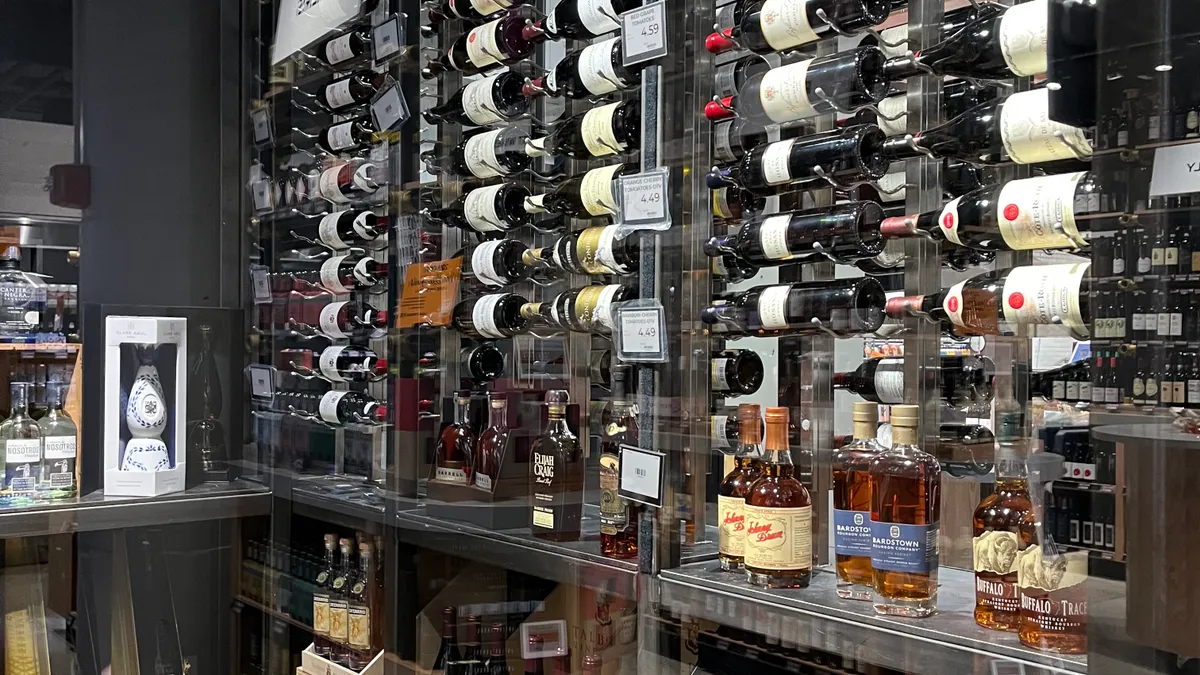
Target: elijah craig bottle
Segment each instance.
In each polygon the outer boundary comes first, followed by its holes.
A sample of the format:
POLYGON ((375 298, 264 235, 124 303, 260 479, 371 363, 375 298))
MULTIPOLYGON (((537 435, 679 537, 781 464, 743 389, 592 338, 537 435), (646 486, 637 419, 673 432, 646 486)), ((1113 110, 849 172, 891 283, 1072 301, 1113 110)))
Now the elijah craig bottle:
POLYGON ((565 390, 547 391, 548 424, 541 438, 536 442, 530 458, 531 526, 533 536, 554 541, 575 541, 580 538, 585 466, 581 458, 578 439, 566 423, 566 412, 569 396, 565 390))

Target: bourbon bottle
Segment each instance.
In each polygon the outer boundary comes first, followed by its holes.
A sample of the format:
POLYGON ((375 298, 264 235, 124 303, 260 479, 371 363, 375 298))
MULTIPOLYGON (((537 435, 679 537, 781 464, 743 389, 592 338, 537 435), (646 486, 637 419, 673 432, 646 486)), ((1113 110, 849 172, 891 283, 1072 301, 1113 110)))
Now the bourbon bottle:
POLYGON ((940 514, 940 491, 941 469, 936 459, 918 446, 918 425, 919 405, 892 406, 891 416, 893 447, 876 456, 870 469, 871 491, 872 566, 874 589, 874 608, 878 613, 914 617, 928 616, 935 611, 938 580, 938 533, 940 514))
POLYGON ((348 619, 348 664, 351 669, 360 671, 367 666, 381 648, 380 616, 380 608, 377 603, 379 595, 376 591, 376 576, 371 543, 359 543, 359 571, 349 594, 348 619))
POLYGON ((802 588, 808 586, 812 572, 811 537, 811 501, 808 491, 795 476, 789 452, 788 431, 788 408, 772 407, 766 410, 766 437, 764 466, 761 474, 750 486, 747 493, 745 510, 746 534, 744 561, 748 581, 752 584, 770 588, 802 588))
POLYGON ((473 455, 476 439, 469 420, 470 392, 459 391, 454 393, 454 421, 442 430, 435 452, 435 469, 434 480, 441 482, 466 486, 472 483, 473 455))
POLYGON ((737 411, 737 424, 739 431, 739 442, 734 459, 734 467, 724 478, 718 489, 719 530, 718 534, 719 556, 722 571, 738 571, 743 568, 746 536, 745 517, 746 496, 752 483, 760 476, 762 471, 761 450, 761 419, 760 406, 756 404, 739 404, 737 411))
POLYGON ((531 504, 531 528, 534 536, 553 541, 577 541, 580 537, 584 479, 584 469, 578 439, 566 423, 566 412, 569 396, 565 390, 553 390, 546 393, 549 421, 546 429, 531 451, 530 460, 531 504))
POLYGON ((878 403, 860 401, 853 404, 854 439, 834 455, 832 463, 833 482, 833 521, 837 586, 836 591, 839 597, 860 600, 872 600, 873 574, 871 564, 871 493, 870 466, 883 449, 875 440, 878 423, 878 403))
POLYGON ((329 606, 329 637, 332 642, 330 660, 343 665, 349 665, 349 620, 348 613, 350 598, 350 591, 355 580, 355 575, 352 563, 352 541, 343 537, 339 542, 341 557, 341 567, 332 584, 329 606))
POLYGON ((620 496, 618 492, 620 445, 637 446, 639 433, 635 405, 626 399, 626 368, 616 368, 612 374, 613 410, 600 441, 600 480, 601 494, 600 509, 601 553, 606 556, 620 559, 635 558, 638 553, 638 513, 635 505, 620 496))
POLYGON ((975 511, 973 518, 973 559, 975 575, 975 620, 981 627, 1016 632, 1020 624, 1020 598, 1018 590, 1018 561, 1023 550, 1036 540, 1036 531, 1029 516, 1032 507, 1028 487, 1026 463, 1028 445, 1021 437, 1023 432, 1022 413, 1013 411, 997 413, 996 487, 994 492, 983 499, 975 511))
POLYGON ((475 454, 474 482, 477 487, 490 492, 493 488, 503 463, 511 435, 507 420, 507 398, 502 393, 489 393, 489 426, 480 434, 475 454))
POLYGON ((314 584, 313 603, 313 618, 314 650, 316 654, 325 658, 331 657, 332 652, 332 643, 329 637, 330 633, 329 617, 332 586, 337 570, 335 563, 335 551, 337 547, 337 535, 327 533, 324 537, 325 553, 325 561, 324 568, 317 576, 314 584))

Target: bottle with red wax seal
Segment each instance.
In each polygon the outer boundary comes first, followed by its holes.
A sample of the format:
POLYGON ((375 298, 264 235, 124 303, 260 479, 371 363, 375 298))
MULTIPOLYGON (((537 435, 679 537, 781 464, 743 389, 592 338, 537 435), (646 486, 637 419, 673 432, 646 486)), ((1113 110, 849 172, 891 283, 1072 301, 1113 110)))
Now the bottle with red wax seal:
POLYGON ((719 54, 739 47, 761 54, 790 50, 823 39, 847 33, 856 33, 884 22, 890 14, 891 0, 809 0, 805 2, 793 2, 789 0, 758 0, 747 4, 739 12, 735 12, 736 25, 709 35, 705 42, 705 48, 712 53, 719 54))

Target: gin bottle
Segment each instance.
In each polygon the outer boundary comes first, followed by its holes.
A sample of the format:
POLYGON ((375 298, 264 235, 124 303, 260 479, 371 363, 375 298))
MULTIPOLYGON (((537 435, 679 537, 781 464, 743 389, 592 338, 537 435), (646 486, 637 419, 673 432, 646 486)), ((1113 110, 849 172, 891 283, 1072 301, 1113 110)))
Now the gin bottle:
POLYGON ((10 385, 12 407, 10 417, 0 425, 0 441, 4 444, 6 465, 5 488, 15 493, 35 493, 38 487, 38 471, 40 467, 42 451, 42 436, 37 422, 30 416, 28 408, 28 398, 29 382, 15 382, 10 385))
POLYGON ((76 493, 75 472, 77 449, 77 426, 63 408, 66 384, 52 382, 47 384, 48 412, 38 423, 43 440, 43 454, 40 473, 42 491, 50 498, 54 499, 74 497, 76 493))

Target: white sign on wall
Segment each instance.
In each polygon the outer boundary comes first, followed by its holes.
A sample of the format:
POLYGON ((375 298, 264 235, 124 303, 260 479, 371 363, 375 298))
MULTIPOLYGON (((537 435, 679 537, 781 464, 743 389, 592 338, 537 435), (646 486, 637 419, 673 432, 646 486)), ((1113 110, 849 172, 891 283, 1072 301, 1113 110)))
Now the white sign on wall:
POLYGON ((281 0, 275 42, 272 47, 271 61, 274 66, 327 35, 348 21, 358 16, 360 12, 362 0, 281 0))

